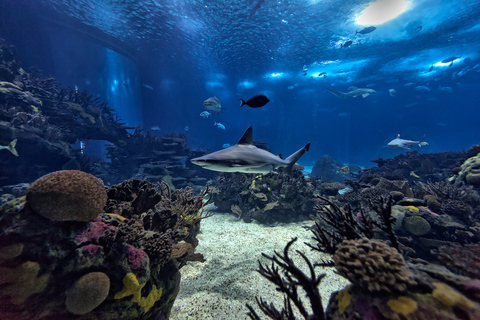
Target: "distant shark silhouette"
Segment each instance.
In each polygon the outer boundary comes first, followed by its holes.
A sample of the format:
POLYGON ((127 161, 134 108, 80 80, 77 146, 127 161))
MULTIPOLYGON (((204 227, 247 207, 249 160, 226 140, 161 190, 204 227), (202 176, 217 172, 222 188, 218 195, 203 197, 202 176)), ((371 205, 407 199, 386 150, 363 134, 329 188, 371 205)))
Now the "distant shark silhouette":
POLYGON ((418 144, 419 148, 420 147, 428 145, 428 143, 424 141, 425 135, 422 139, 418 141, 401 139, 399 134, 398 134, 396 139, 395 139, 391 141, 387 144, 387 147, 396 148, 400 148, 411 149, 408 147, 418 144))
POLYGON ((357 88, 351 91, 347 92, 346 93, 333 90, 329 88, 327 88, 331 93, 340 98, 343 98, 356 97, 360 95, 364 98, 370 95, 371 94, 375 94, 376 92, 375 90, 368 88, 357 88))
POLYGON ((210 170, 222 172, 260 173, 266 174, 280 167, 285 167, 288 174, 292 174, 292 169, 297 160, 307 151, 309 151, 310 143, 308 143, 303 147, 284 160, 281 155, 277 156, 267 151, 256 147, 253 143, 253 134, 251 125, 245 132, 239 142, 234 146, 192 159, 191 162, 204 168, 210 170))

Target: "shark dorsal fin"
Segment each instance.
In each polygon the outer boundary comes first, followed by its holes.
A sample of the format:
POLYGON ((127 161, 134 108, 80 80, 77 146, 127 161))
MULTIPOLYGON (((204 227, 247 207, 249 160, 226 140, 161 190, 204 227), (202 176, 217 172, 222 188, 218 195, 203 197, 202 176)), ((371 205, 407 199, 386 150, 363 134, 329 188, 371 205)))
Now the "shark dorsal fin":
POLYGON ((282 153, 278 154, 278 157, 283 160, 282 154, 280 154, 282 153))
POLYGON ((397 137, 398 140, 400 138, 400 134, 398 134, 397 137))
POLYGON ((253 145, 253 130, 251 125, 245 132, 237 144, 242 145, 253 145))

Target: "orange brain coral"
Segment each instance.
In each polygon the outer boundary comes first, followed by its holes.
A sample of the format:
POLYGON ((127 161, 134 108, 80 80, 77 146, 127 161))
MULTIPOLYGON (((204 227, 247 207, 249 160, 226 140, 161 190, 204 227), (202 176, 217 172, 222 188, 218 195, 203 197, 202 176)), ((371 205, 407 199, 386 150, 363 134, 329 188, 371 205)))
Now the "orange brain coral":
POLYGON ((74 170, 64 170, 50 173, 36 180, 28 189, 26 197, 28 205, 37 213, 53 221, 74 221, 87 222, 92 220, 102 212, 107 199, 107 195, 102 181, 94 176, 85 172, 74 170))

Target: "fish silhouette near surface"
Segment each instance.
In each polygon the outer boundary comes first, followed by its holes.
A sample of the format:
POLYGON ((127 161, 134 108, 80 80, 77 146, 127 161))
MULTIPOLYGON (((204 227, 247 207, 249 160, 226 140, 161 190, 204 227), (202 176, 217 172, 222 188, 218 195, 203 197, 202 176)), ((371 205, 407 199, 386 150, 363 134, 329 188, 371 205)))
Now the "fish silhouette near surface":
POLYGON ((12 140, 7 146, 0 145, 0 150, 1 150, 5 149, 9 151, 14 155, 18 157, 19 156, 17 150, 15 148, 17 141, 17 139, 12 140))
POLYGON ((346 48, 353 44, 354 43, 350 40, 346 41, 345 43, 341 44, 341 49, 344 48, 346 48))
POLYGON ((209 98, 203 102, 204 108, 204 110, 208 110, 216 112, 217 112, 218 115, 221 112, 223 112, 224 108, 221 107, 221 104, 219 100, 216 96, 209 98))
POLYGON ((368 97, 371 94, 375 94, 376 92, 375 90, 368 88, 357 88, 351 91, 346 92, 346 93, 333 90, 329 88, 327 88, 331 93, 340 98, 345 98, 361 96, 364 98, 368 97))
POLYGON ((387 147, 396 148, 401 148, 410 149, 409 147, 414 145, 418 145, 420 147, 428 145, 428 143, 424 141, 425 135, 420 141, 402 139, 400 138, 400 134, 398 134, 396 139, 395 139, 391 141, 387 144, 387 147))
POLYGON ((208 154, 191 160, 191 162, 204 168, 210 170, 222 172, 260 173, 266 174, 277 168, 284 167, 289 175, 292 173, 293 167, 298 160, 305 152, 309 150, 310 142, 303 147, 284 160, 279 156, 273 154, 265 150, 256 147, 253 143, 253 130, 251 125, 245 132, 237 144, 231 147, 208 154))
POLYGON ((376 30, 376 27, 370 26, 372 27, 367 27, 363 29, 360 31, 356 31, 355 35, 360 34, 367 34, 372 32, 376 30))
POLYGON ((246 101, 242 99, 241 100, 240 108, 241 107, 245 105, 246 105, 252 108, 259 108, 265 106, 270 100, 264 95, 262 93, 251 98, 246 101))

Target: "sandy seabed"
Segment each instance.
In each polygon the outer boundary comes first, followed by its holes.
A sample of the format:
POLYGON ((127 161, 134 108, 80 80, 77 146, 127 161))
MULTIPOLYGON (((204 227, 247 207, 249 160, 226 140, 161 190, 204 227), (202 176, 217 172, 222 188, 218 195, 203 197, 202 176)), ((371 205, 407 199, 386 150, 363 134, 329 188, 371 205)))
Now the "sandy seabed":
MULTIPOLYGON (((329 258, 329 256, 310 249, 304 242, 314 244, 313 233, 302 227, 314 225, 312 221, 304 221, 300 223, 286 224, 279 224, 275 226, 265 226, 255 222, 246 223, 229 214, 217 214, 201 221, 201 232, 198 236, 199 244, 195 252, 204 254, 206 262, 188 262, 181 270, 181 286, 170 316, 170 320, 197 319, 250 319, 247 315, 246 303, 252 305, 260 316, 266 319, 259 309, 255 300, 256 296, 261 297, 269 302, 273 302, 279 310, 283 305, 283 295, 275 290, 275 286, 257 272, 259 259, 264 264, 270 265, 269 261, 261 255, 262 252, 272 256, 274 250, 282 253, 285 246, 292 238, 297 237, 298 241, 290 248, 290 255, 295 262, 304 272, 308 270, 305 262, 294 250, 298 250, 305 254, 313 262, 318 262, 322 257, 329 258)), ((333 268, 316 268, 317 274, 326 273, 326 277, 322 281, 319 287, 321 291, 325 308, 332 292, 343 289, 349 282, 333 272, 333 268)), ((307 299, 302 295, 302 300, 308 305, 307 299)))

